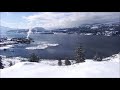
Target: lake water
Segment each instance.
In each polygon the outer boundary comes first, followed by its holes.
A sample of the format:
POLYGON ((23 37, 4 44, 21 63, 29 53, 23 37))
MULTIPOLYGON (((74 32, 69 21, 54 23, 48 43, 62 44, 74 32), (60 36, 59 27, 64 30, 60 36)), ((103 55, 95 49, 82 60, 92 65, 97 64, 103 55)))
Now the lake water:
MULTIPOLYGON (((14 47, 12 48, 10 48, 6 51, 0 50, 0 54, 2 55, 11 56, 15 56, 28 57, 31 55, 29 54, 36 53, 34 54, 39 55, 40 58, 49 59, 59 59, 57 58, 65 59, 63 58, 68 57, 70 59, 74 59, 75 53, 75 49, 81 44, 82 44, 85 55, 87 59, 93 58, 96 52, 105 57, 110 56, 119 52, 120 52, 120 37, 118 36, 96 36, 86 35, 68 34, 33 34, 29 36, 34 39, 35 42, 33 42, 30 44, 18 45, 14 45, 14 47)), ((26 37, 26 34, 18 34, 20 33, 13 34, 7 33, 6 36, 10 38, 17 37, 26 37)))

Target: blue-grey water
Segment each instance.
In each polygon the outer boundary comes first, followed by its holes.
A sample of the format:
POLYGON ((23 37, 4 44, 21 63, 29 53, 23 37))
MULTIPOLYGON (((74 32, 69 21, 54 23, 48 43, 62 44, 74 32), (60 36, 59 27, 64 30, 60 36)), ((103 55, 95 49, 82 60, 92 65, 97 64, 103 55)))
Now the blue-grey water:
MULTIPOLYGON (((75 53, 75 49, 81 44, 82 44, 85 55, 87 59, 93 58, 96 52, 103 56, 103 57, 107 57, 117 53, 120 52, 120 37, 118 36, 96 36, 86 35, 68 34, 33 34, 29 36, 34 39, 35 42, 33 42, 30 44, 26 44, 22 46, 17 46, 16 44, 14 48, 11 48, 6 51, 0 50, 0 54, 2 55, 14 57, 13 56, 29 57, 30 55, 30 54, 34 53, 40 57, 40 58, 49 59, 59 59, 57 58, 65 59, 63 58, 68 57, 70 59, 74 59, 75 53), (29 47, 38 46, 41 42, 43 43, 58 44, 60 45, 56 46, 50 47, 43 49, 33 49, 35 50, 26 49, 24 48, 29 47)), ((14 33, 7 33, 6 35, 2 35, 5 37, 6 36, 10 38, 17 37, 24 37, 28 36, 26 34, 14 33)))

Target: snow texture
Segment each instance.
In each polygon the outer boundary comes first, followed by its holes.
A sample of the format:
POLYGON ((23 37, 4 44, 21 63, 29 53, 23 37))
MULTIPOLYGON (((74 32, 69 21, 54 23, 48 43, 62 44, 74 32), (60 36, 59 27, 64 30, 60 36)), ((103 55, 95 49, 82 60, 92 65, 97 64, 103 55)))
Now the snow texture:
POLYGON ((8 49, 13 47, 13 45, 7 45, 6 46, 2 46, 1 45, 0 50, 8 49))
POLYGON ((26 47, 26 49, 45 49, 52 46, 58 46, 60 44, 41 44, 41 45, 30 47, 26 47))
MULTIPOLYGON (((18 61, 16 64, 10 67, 4 68, 5 69, 0 69, 1 74, 1 78, 120 78, 120 53, 112 56, 104 59, 104 60, 100 62, 96 61, 94 61, 91 59, 86 59, 86 62, 82 63, 74 64, 72 63, 76 63, 72 60, 71 59, 72 65, 68 66, 65 66, 64 64, 61 66, 57 66, 58 60, 42 60, 42 61, 38 63, 32 62, 20 62, 20 60, 16 60, 19 58, 13 58, 13 60, 18 61)), ((64 60, 61 61, 64 63, 64 60)))

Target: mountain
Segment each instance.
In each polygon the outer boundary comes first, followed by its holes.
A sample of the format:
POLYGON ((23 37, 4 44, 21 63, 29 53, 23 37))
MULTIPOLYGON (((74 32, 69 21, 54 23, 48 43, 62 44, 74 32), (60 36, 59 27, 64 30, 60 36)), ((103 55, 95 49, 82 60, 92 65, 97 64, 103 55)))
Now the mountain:
MULTIPOLYGON (((34 27, 34 29, 33 27, 31 31, 34 33, 41 32, 49 32, 49 30, 47 30, 41 27, 34 27)), ((21 33, 26 33, 30 30, 28 29, 10 29, 12 30, 8 30, 8 32, 21 33)))
MULTIPOLYGON (((91 33, 93 35, 107 35, 112 36, 110 35, 115 36, 120 36, 120 22, 115 22, 111 23, 99 23, 87 24, 79 25, 79 27, 66 28, 62 28, 50 30, 47 30, 41 27, 36 27, 32 28, 32 32, 35 33, 42 33, 46 32, 44 33, 50 33, 48 32, 53 33, 63 33, 74 34, 72 33, 84 34, 91 33)), ((1 29, 5 30, 3 29, 8 30, 9 30, 9 32, 23 33, 27 33, 29 29, 15 29, 17 30, 9 28, 6 27, 5 29, 5 27, 1 29)))
POLYGON ((120 36, 120 22, 115 22, 113 23, 100 23, 86 24, 80 25, 79 27, 67 28, 60 29, 52 30, 52 32, 57 32, 57 33, 61 32, 70 34, 71 32, 71 34, 74 33, 82 34, 91 33, 93 35, 107 35, 112 36, 110 35, 114 36, 112 35, 116 36, 120 36))
POLYGON ((43 32, 47 30, 41 27, 34 27, 32 30, 32 32, 43 32))
POLYGON ((14 29, 15 28, 4 27, 6 26, 0 26, 0 30, 2 31, 6 31, 14 29))
POLYGON ((15 29, 13 28, 6 27, 4 26, 0 26, 0 35, 2 33, 3 34, 10 30, 15 29))

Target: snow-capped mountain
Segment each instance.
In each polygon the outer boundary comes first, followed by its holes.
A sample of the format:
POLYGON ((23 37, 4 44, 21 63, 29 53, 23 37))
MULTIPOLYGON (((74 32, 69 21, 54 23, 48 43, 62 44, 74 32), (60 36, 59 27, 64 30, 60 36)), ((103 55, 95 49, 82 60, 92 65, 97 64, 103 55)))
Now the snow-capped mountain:
MULTIPOLYGON (((32 33, 45 32, 50 31, 48 30, 47 30, 41 27, 34 27, 33 29, 32 27, 32 31, 31 29, 32 33)), ((30 30, 28 29, 13 29, 15 30, 11 30, 7 31, 9 32, 22 33, 26 33, 30 30)))
MULTIPOLYGON (((75 33, 87 35, 85 34, 89 33, 87 34, 91 33, 91 35, 109 35, 107 36, 115 35, 113 36, 117 35, 115 36, 120 36, 120 22, 115 22, 111 23, 100 23, 86 24, 80 25, 79 27, 67 28, 62 28, 51 30, 47 30, 41 27, 36 27, 32 28, 32 32, 35 33, 42 33, 40 32, 44 33, 45 31, 45 35, 47 33, 57 33, 55 32, 60 33, 66 33, 71 34, 75 33)), ((9 30, 9 32, 25 33, 27 33, 29 29, 17 29, 5 28, 1 27, 1 29, 2 31, 7 30, 9 30)))
POLYGON ((42 32, 47 30, 41 27, 35 27, 31 30, 34 32, 42 32))

